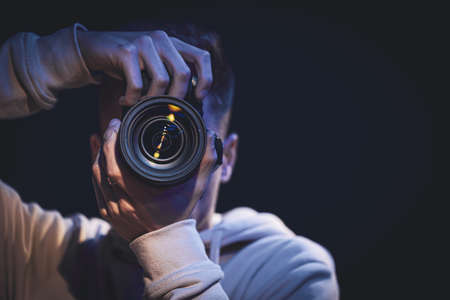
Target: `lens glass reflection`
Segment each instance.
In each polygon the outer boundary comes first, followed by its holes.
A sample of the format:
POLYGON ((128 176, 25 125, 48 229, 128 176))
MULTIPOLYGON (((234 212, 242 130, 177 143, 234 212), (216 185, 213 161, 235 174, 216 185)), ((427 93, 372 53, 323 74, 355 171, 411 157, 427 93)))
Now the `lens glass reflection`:
POLYGON ((146 153, 154 159, 162 161, 172 159, 181 151, 183 138, 182 137, 183 131, 177 124, 168 120, 161 119, 152 121, 144 130, 142 140, 143 147, 146 153))

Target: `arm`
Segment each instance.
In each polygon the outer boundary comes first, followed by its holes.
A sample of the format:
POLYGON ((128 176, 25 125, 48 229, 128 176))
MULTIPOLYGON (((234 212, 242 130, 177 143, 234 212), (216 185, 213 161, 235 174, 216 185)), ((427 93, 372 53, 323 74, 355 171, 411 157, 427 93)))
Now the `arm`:
POLYGON ((121 105, 132 106, 140 98, 143 83, 141 71, 145 71, 152 80, 146 96, 154 96, 164 94, 167 88, 170 96, 183 98, 187 90, 191 72, 185 60, 196 65, 199 82, 195 91, 199 101, 204 98, 212 83, 212 74, 209 53, 169 36, 164 31, 136 32, 91 32, 81 25, 77 23, 72 26, 60 30, 50 35, 41 37, 32 33, 18 33, 6 41, 0 48, 0 118, 12 118, 26 116, 37 112, 42 109, 50 109, 56 104, 58 92, 65 89, 76 88, 91 84, 100 84, 101 82, 92 76, 90 72, 96 72, 101 76, 105 75, 126 81, 127 86, 121 105), (171 76, 173 82, 168 82, 171 76))
POLYGON ((65 255, 71 240, 75 240, 81 243, 85 240, 94 239, 98 236, 106 234, 110 227, 105 221, 97 218, 88 219, 82 215, 78 215, 72 218, 65 218, 55 211, 45 211, 37 203, 23 203, 18 193, 0 180, 0 299, 11 300, 30 299, 30 295, 40 299, 66 299, 68 294, 67 285, 58 270, 61 261, 65 255))
POLYGON ((144 271, 145 292, 144 297, 148 299, 229 299, 220 284, 220 282, 224 275, 219 265, 210 261, 205 252, 204 246, 195 227, 196 222, 192 219, 187 219, 167 226, 155 231, 143 235, 132 241, 130 245, 144 271))
POLYGON ((50 35, 41 37, 32 33, 18 33, 6 41, 0 48, 0 118, 11 118, 27 116, 43 109, 50 109, 56 104, 58 92, 64 89, 80 87, 92 83, 97 83, 90 73, 82 58, 77 39, 77 32, 87 30, 81 24, 74 25, 60 30, 50 35))

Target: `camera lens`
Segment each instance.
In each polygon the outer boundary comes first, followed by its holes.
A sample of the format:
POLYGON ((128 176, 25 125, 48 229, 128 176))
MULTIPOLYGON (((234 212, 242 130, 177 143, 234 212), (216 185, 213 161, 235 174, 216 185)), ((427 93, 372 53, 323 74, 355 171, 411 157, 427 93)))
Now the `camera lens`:
POLYGON ((119 134, 120 149, 123 159, 135 173, 156 184, 171 184, 179 182, 189 177, 199 166, 206 147, 206 130, 200 114, 187 102, 177 98, 166 96, 152 97, 140 101, 127 112, 123 119, 119 134))
POLYGON ((159 119, 149 122, 144 128, 141 137, 141 146, 146 155, 151 159, 162 162, 166 162, 175 159, 182 151, 184 144, 184 137, 183 130, 180 126, 180 124, 163 119, 159 119))

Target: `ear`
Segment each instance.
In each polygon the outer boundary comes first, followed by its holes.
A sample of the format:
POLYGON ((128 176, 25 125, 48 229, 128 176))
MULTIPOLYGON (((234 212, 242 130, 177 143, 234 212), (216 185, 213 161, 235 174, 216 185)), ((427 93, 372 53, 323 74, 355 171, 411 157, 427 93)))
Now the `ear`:
POLYGON ((98 153, 101 146, 101 142, 100 138, 98 134, 93 134, 90 136, 90 140, 91 158, 91 162, 95 162, 94 161, 98 153))
POLYGON ((232 133, 225 139, 223 147, 223 159, 221 177, 221 183, 225 183, 229 181, 231 177, 237 157, 238 137, 237 133, 232 133))

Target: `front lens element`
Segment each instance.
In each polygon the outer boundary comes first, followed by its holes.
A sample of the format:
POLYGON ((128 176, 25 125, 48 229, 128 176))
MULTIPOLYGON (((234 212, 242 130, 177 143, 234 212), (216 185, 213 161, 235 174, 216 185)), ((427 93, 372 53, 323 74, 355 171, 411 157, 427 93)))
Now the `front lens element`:
POLYGON ((180 153, 182 151, 184 139, 184 133, 182 128, 180 128, 180 124, 163 119, 159 119, 149 123, 143 130, 141 141, 141 145, 147 156, 152 159, 162 162, 175 159, 180 153))

